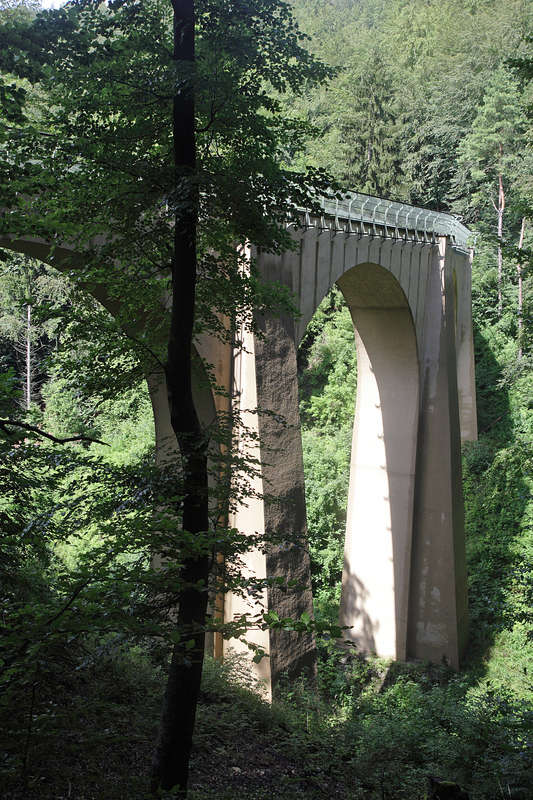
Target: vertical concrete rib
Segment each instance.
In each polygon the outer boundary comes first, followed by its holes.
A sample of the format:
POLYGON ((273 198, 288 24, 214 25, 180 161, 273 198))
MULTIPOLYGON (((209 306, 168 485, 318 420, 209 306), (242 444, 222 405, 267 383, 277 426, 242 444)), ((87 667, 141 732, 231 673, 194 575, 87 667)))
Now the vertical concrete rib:
POLYGON ((379 264, 391 272, 392 254, 393 242, 389 239, 384 239, 381 244, 379 256, 379 264))
POLYGON ((403 243, 397 240, 394 240, 391 254, 390 271, 400 283, 401 267, 403 248, 403 243))
MULTIPOLYGON (((299 240, 297 250, 289 250, 284 253, 282 259, 282 266, 280 278, 281 283, 292 291, 293 299, 297 311, 300 311, 300 278, 301 256, 301 247, 299 240)), ((297 336, 297 328, 299 324, 299 317, 297 316, 294 322, 294 332, 297 336)))
POLYGON ((316 309, 331 287, 330 279, 331 271, 331 262, 332 254, 331 235, 329 231, 325 231, 319 236, 318 243, 316 271, 315 296, 314 309, 316 309))
POLYGON ((418 297, 415 318, 415 322, 417 330, 417 338, 420 347, 423 331, 423 325, 424 305, 430 261, 432 260, 433 245, 426 245, 423 250, 423 256, 421 260, 420 269, 418 279, 418 297))
POLYGON ((411 310, 414 320, 416 317, 418 295, 419 281, 421 266, 423 245, 417 243, 414 256, 411 260, 410 274, 409 289, 409 293, 408 297, 411 310))
POLYGON ((304 233, 302 237, 301 258, 301 277, 300 308, 301 316, 298 327, 298 340, 302 337, 308 323, 314 313, 315 285, 315 272, 317 249, 317 231, 313 228, 304 233))
POLYGON ((425 301, 424 333, 421 350, 421 403, 416 474, 415 503, 408 634, 408 657, 440 662, 444 658, 457 669, 465 642, 467 622, 465 561, 459 427, 456 376, 455 341, 451 296, 453 290, 450 260, 446 261, 446 239, 442 236, 431 263, 425 301))
MULTIPOLYGON (((351 235, 346 240, 344 255, 344 260, 343 273, 360 263, 359 246, 359 238, 355 235, 351 235)), ((341 276, 337 276, 337 278, 341 276)))
POLYGON ((330 287, 331 288, 338 278, 344 271, 345 267, 344 266, 346 254, 346 237, 342 232, 338 232, 336 236, 333 239, 332 265, 330 287))
POLYGON ((300 236, 299 240, 298 253, 298 267, 297 288, 295 289, 295 293, 297 298, 299 311, 301 312, 302 308, 302 273, 303 251, 303 236, 300 236))
POLYGON ((462 441, 475 441, 477 437, 477 420, 475 374, 471 297, 471 254, 455 253, 456 298, 457 302, 456 315, 457 380, 458 387, 461 434, 462 441))
POLYGON ((315 246, 314 276, 313 279, 313 308, 316 309, 317 305, 317 297, 318 281, 319 271, 320 249, 320 243, 323 238, 322 234, 319 233, 315 246))

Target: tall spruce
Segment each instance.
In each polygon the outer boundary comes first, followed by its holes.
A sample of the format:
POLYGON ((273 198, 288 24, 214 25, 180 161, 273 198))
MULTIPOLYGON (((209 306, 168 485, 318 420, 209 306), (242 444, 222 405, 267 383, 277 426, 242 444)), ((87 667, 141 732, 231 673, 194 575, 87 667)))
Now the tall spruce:
POLYGON ((399 115, 394 88, 387 66, 378 50, 371 50, 363 60, 357 53, 356 62, 344 77, 339 93, 341 110, 339 123, 343 159, 345 166, 338 176, 342 183, 366 193, 385 197, 399 194, 402 181, 401 153, 399 135, 399 115))

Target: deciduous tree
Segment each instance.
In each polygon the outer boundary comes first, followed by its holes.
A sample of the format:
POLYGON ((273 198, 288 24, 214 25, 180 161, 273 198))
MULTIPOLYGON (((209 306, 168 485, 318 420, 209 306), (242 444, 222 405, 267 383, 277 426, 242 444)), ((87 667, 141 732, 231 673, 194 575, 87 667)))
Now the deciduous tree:
POLYGON ((5 133, 0 162, 5 187, 3 229, 6 234, 29 234, 71 247, 74 255, 64 263, 73 279, 101 297, 125 329, 133 333, 146 353, 164 363, 170 415, 182 458, 183 487, 176 509, 191 545, 173 556, 181 562, 177 629, 153 770, 153 788, 186 790, 189 758, 202 665, 209 571, 207 436, 200 423, 192 396, 191 350, 196 333, 209 327, 216 336, 228 335, 220 315, 250 317, 250 309, 266 298, 254 299, 255 275, 248 281, 235 248, 247 239, 264 248, 276 249, 290 245, 285 223, 297 207, 308 203, 310 187, 325 188, 319 173, 301 175, 279 165, 285 147, 296 148, 306 135, 307 126, 282 114, 269 89, 298 91, 306 83, 323 80, 329 71, 304 51, 288 5, 278 0, 256 0, 252 3, 184 0, 138 2, 119 0, 106 6, 80 1, 53 13, 40 14, 30 26, 14 22, 2 28, 2 68, 31 84, 32 104, 23 112, 19 104, 5 133), (164 312, 163 297, 168 296, 169 318, 164 312))

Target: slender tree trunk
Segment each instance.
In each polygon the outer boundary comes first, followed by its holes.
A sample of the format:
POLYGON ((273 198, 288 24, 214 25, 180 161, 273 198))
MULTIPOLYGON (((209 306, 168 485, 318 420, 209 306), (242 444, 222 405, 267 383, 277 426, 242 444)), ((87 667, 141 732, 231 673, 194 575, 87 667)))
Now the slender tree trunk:
POLYGON ((500 173, 498 177, 499 182, 498 203, 497 211, 498 217, 498 226, 497 230, 498 242, 498 314, 501 318, 503 309, 503 296, 502 292, 503 276, 503 258, 502 249, 503 227, 503 217, 505 206, 505 195, 503 187, 503 183, 502 174, 500 173))
MULTIPOLYGON (((176 93, 173 104, 173 124, 176 204, 180 206, 175 216, 174 251, 172 270, 172 305, 167 367, 167 380, 171 421, 180 449, 184 470, 183 529, 193 534, 208 530, 208 496, 207 447, 194 404, 192 392, 191 357, 197 265, 196 234, 198 211, 198 192, 195 177, 196 164, 195 117, 193 77, 195 53, 194 26, 194 0, 172 0, 174 13, 174 59, 176 63, 176 93)), ((182 567, 177 626, 181 639, 174 647, 163 705, 158 741, 154 754, 152 774, 152 790, 177 788, 181 797, 186 797, 191 747, 204 655, 205 623, 208 599, 209 555, 205 548, 201 553, 181 553, 182 567)))
POLYGON ((520 360, 522 356, 522 340, 523 318, 523 282, 522 273, 521 252, 523 246, 526 222, 526 218, 523 216, 518 246, 519 254, 519 259, 517 264, 518 286, 518 305, 517 309, 518 327, 518 356, 520 360))
POLYGON ((32 372, 31 355, 31 321, 32 307, 29 301, 27 305, 26 326, 25 359, 26 364, 25 385, 25 402, 26 410, 29 410, 31 406, 32 394, 32 382, 31 378, 32 372))

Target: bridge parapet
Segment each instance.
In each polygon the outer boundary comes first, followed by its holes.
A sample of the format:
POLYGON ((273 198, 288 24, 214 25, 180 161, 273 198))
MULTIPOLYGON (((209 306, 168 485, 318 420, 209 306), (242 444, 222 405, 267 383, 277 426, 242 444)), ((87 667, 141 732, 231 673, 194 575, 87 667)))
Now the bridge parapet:
POLYGON ((340 198, 322 197, 320 205, 323 210, 322 214, 313 213, 306 209, 301 209, 303 228, 316 228, 324 231, 329 230, 332 234, 343 233, 347 235, 372 236, 424 243, 435 243, 438 237, 446 236, 454 247, 467 252, 472 234, 455 216, 403 203, 356 192, 351 192, 340 198))

